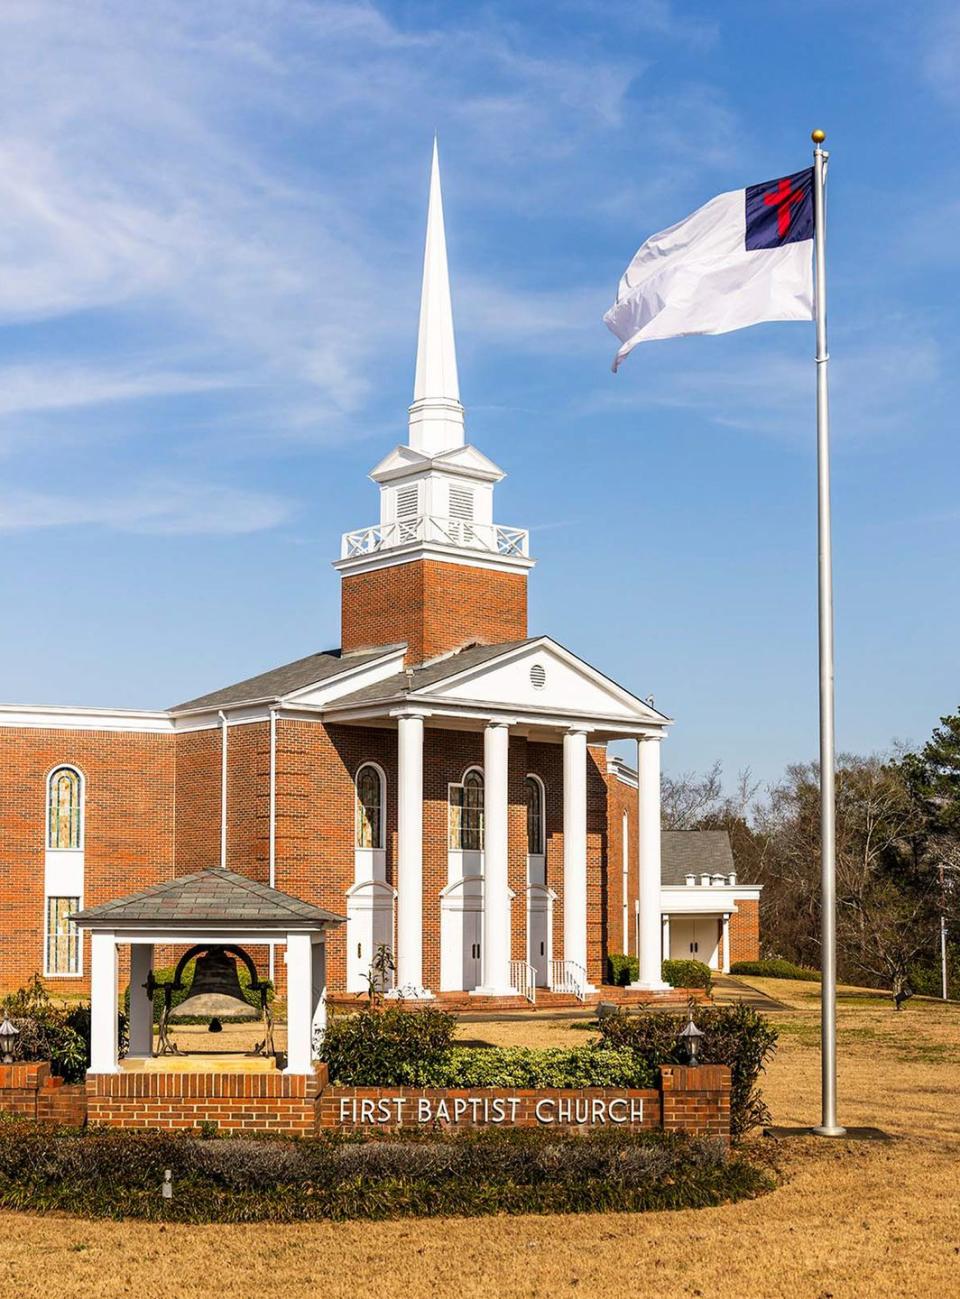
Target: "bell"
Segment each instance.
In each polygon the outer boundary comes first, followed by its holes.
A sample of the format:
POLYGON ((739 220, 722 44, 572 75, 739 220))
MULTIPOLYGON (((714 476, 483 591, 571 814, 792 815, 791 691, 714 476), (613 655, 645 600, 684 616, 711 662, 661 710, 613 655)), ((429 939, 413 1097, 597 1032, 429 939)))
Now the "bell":
POLYGON ((188 997, 171 1011, 174 1018, 187 1017, 227 1019, 256 1018, 257 1010, 245 999, 240 983, 235 959, 220 948, 212 948, 197 958, 188 997))

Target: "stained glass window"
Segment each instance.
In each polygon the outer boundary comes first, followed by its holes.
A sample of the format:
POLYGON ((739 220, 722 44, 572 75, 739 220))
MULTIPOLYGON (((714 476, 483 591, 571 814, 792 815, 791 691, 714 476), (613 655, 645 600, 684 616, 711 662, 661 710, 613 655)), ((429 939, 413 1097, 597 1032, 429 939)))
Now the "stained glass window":
POLYGON ((383 832, 382 781, 379 771, 368 763, 358 771, 356 783, 356 845, 361 848, 380 848, 384 847, 383 832))
POLYGON ((483 776, 479 771, 471 770, 466 773, 462 784, 450 786, 449 821, 449 846, 453 850, 479 851, 483 850, 483 824, 484 790, 483 776))
POLYGON ((74 897, 60 897, 52 896, 47 898, 46 973, 51 975, 78 974, 80 969, 80 933, 72 919, 73 913, 79 909, 80 898, 74 897))
POLYGON ((79 848, 81 844, 82 810, 81 803, 81 779, 77 771, 68 767, 61 767, 52 772, 49 779, 48 798, 48 828, 47 847, 53 849, 64 849, 79 848))
POLYGON ((528 855, 542 855, 544 851, 544 820, 543 789, 539 780, 532 776, 527 776, 526 782, 528 855))

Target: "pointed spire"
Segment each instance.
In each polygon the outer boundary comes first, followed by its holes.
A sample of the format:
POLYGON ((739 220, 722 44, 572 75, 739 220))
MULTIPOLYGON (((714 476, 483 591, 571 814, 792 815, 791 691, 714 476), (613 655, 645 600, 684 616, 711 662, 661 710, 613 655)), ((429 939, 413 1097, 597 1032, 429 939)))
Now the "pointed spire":
POLYGON ((433 152, 424 259, 414 397, 410 410, 409 446, 430 456, 464 444, 464 412, 460 402, 437 144, 435 137, 433 152))

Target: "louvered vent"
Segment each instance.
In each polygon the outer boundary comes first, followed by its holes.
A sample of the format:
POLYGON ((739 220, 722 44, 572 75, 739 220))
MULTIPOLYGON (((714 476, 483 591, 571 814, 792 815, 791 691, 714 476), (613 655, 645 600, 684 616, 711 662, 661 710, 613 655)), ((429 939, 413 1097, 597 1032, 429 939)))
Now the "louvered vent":
POLYGON ((415 485, 398 488, 396 496, 396 517, 398 524, 399 538, 401 542, 416 540, 417 530, 417 518, 419 510, 419 486, 415 485))
POLYGON ((471 490, 450 486, 450 517, 467 522, 474 522, 474 494, 471 490))

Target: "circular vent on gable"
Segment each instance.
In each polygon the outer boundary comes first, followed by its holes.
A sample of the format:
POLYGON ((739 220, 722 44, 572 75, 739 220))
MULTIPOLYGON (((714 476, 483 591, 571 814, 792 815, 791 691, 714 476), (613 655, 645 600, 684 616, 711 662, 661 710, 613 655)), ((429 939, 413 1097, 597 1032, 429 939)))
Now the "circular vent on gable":
POLYGON ((541 689, 545 686, 546 680, 546 674, 545 669, 539 662, 531 666, 529 675, 532 684, 535 689, 541 689))

